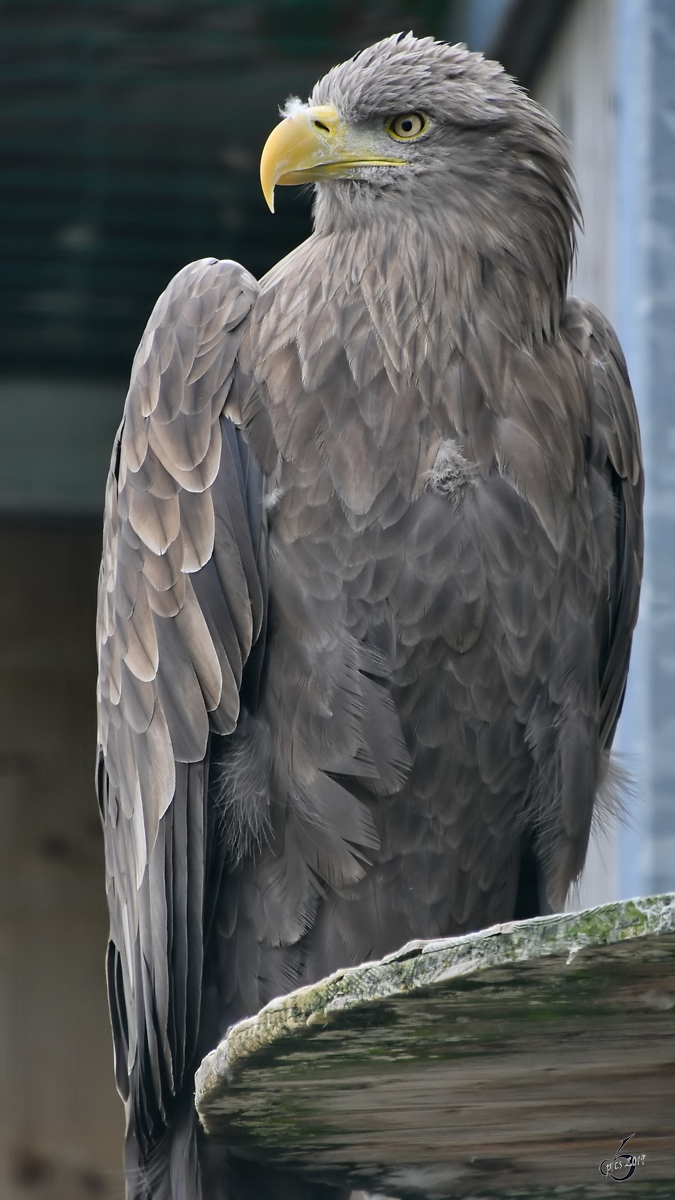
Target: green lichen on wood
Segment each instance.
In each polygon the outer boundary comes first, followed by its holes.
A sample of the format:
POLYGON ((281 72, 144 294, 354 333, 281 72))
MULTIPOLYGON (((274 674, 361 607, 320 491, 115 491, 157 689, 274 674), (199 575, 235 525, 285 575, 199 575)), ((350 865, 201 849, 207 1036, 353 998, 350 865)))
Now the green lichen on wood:
POLYGON ((218 1079, 231 1078, 239 1063, 258 1051, 301 1030, 326 1026, 336 1013, 493 968, 550 957, 565 957, 568 964, 585 951, 675 931, 675 893, 609 904, 577 913, 567 913, 518 922, 511 922, 457 938, 414 942, 382 960, 337 972, 326 979, 273 1000, 257 1014, 235 1025, 220 1046, 206 1057, 197 1075, 197 1105, 218 1079))
POLYGON ((583 1198, 608 1185, 597 1173, 599 1160, 635 1125, 649 1150, 651 1169, 629 1185, 636 1196, 675 1194, 674 1074, 675 1070, 675 895, 622 902, 590 910, 499 926, 460 938, 413 943, 381 961, 352 968, 276 1000, 232 1029, 223 1043, 205 1059, 197 1076, 197 1104, 204 1127, 236 1149, 322 1178, 403 1196, 541 1197, 555 1194, 545 1165, 563 1149, 570 1166, 554 1183, 583 1198))

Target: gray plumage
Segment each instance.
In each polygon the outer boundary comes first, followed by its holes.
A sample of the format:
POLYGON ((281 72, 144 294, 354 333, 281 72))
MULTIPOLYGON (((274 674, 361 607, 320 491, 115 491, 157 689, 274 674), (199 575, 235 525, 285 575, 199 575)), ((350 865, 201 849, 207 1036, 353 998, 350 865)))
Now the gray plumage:
POLYGON ((429 133, 401 149, 405 169, 375 168, 317 184, 314 234, 258 283, 238 264, 204 259, 181 270, 157 303, 137 355, 108 483, 99 611, 99 794, 104 821, 111 928, 108 973, 118 1087, 126 1103, 128 1195, 161 1198, 321 1196, 328 1191, 235 1162, 199 1141, 192 1106, 193 1072, 227 1027, 281 992, 419 937, 445 936, 560 906, 583 865, 595 801, 607 777, 610 749, 623 695, 640 584, 642 475, 637 420, 621 350, 607 322, 591 305, 567 297, 577 206, 563 138, 551 121, 497 65, 459 48, 408 36, 388 39, 333 70, 316 86, 311 105, 333 105, 344 120, 367 132, 402 111, 430 113, 429 133))

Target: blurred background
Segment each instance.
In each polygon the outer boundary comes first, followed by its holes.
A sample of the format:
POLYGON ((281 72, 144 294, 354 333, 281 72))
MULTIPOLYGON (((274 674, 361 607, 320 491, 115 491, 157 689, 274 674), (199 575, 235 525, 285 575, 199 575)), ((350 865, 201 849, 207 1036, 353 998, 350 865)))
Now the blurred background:
POLYGON ((327 67, 382 36, 402 29, 464 42, 499 60, 552 112, 571 141, 585 218, 574 289, 600 306, 619 329, 641 411, 648 479, 646 584, 619 744, 636 782, 627 826, 596 836, 575 905, 675 888, 675 110, 675 4, 670 0, 131 0, 0 0, 0 246, 0 1195, 8 1200, 79 1200, 123 1196, 120 1162, 122 1110, 114 1090, 103 976, 106 923, 101 836, 93 793, 95 660, 93 630, 105 474, 134 351, 153 303, 172 275, 188 261, 208 255, 235 258, 259 275, 309 233, 308 202, 293 189, 279 191, 277 216, 267 213, 256 178, 260 150, 288 94, 304 96, 327 67))

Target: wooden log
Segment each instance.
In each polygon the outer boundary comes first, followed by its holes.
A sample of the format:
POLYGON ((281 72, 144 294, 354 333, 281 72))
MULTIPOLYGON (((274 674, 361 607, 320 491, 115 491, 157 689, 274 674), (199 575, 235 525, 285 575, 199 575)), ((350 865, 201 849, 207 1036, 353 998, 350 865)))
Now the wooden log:
POLYGON ((608 1195, 608 1188, 628 1174, 621 1196, 675 1197, 675 898, 674 894, 616 903, 585 911, 505 924, 459 938, 411 943, 385 959, 347 970, 273 1001, 255 1016, 239 1023, 203 1062, 196 1076, 196 1103, 203 1128, 243 1156, 299 1171, 313 1178, 406 1197, 588 1198, 608 1195))

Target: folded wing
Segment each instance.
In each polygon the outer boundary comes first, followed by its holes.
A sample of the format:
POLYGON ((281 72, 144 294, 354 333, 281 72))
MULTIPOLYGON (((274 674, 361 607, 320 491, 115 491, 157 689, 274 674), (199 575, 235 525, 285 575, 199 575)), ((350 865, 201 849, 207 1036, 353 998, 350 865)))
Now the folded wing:
POLYGON ((99 799, 104 820, 108 894, 111 919, 108 976, 119 1091, 127 1102, 134 1133, 146 1153, 162 1134, 169 1106, 194 1058, 199 1015, 207 849, 206 789, 210 734, 231 734, 238 721, 243 668, 266 623, 265 530, 261 473, 237 427, 224 414, 245 324, 259 291, 256 281, 239 264, 208 259, 184 267, 157 302, 133 364, 131 383, 114 449, 107 490, 98 616, 99 688, 99 799))

